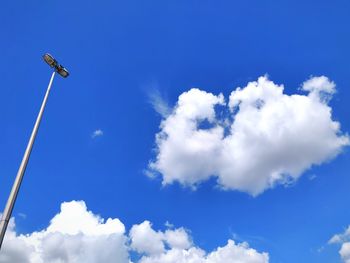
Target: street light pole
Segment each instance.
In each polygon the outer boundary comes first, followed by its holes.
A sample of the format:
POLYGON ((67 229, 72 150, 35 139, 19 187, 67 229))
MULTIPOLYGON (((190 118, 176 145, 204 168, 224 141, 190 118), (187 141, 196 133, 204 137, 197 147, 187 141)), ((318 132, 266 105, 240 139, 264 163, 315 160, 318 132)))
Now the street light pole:
MULTIPOLYGON (((42 117, 50 92, 51 88, 56 72, 58 72, 61 76, 66 77, 69 75, 68 71, 60 65, 55 61, 56 65, 52 66, 48 64, 56 70, 53 72, 49 82, 47 90, 45 95, 38 115, 32 132, 26 149, 21 163, 14 183, 1 219, 0 224, 0 250, 2 245, 6 231, 14 206, 17 197, 23 178, 27 165, 32 149, 40 124, 42 117), (64 70, 64 74, 58 70, 64 70)), ((47 54, 43 56, 46 62, 48 61, 45 58, 47 54)))

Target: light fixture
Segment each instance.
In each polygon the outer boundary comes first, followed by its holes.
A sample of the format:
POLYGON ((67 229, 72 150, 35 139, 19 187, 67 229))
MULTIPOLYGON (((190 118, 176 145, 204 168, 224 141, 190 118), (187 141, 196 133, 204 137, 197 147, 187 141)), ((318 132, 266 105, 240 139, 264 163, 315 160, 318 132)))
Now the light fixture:
POLYGON ((55 69, 55 71, 63 77, 65 78, 69 76, 69 73, 67 69, 62 66, 63 65, 58 64, 57 60, 51 55, 48 53, 44 54, 43 57, 44 60, 50 67, 55 69))

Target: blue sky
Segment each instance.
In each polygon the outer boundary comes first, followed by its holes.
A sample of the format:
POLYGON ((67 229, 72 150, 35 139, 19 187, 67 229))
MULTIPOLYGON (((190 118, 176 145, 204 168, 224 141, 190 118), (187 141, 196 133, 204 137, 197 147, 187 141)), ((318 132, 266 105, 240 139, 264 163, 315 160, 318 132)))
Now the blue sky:
POLYGON ((178 100, 178 96, 194 87, 217 95, 222 93, 227 101, 231 92, 266 74, 276 85, 284 84, 284 94, 305 94, 299 87, 311 76, 326 76, 336 84, 336 92, 329 104, 332 109, 332 119, 340 123, 343 134, 350 130, 348 101, 350 97, 348 71, 350 35, 349 20, 350 3, 345 1, 159 1, 62 1, 4 1, 0 10, 0 34, 1 79, 0 114, 1 129, 0 144, 0 204, 4 207, 20 162, 50 76, 50 70, 41 59, 42 54, 50 51, 72 74, 68 79, 56 78, 48 105, 14 211, 17 233, 29 233, 46 228, 53 216, 59 212, 61 202, 84 200, 90 211, 103 217, 119 218, 128 231, 135 225, 147 220, 153 223, 154 229, 165 230, 164 222, 189 229, 194 243, 206 251, 225 245, 228 239, 245 242, 258 251, 269 253, 270 262, 342 262, 338 253, 340 245, 327 243, 332 236, 343 231, 350 224, 348 160, 349 152, 346 146, 336 158, 304 171, 299 179, 290 186, 277 185, 255 197, 243 192, 219 189, 214 178, 204 181, 195 191, 176 182, 162 187, 162 174, 152 180, 144 174, 148 164, 157 157, 156 135, 163 117, 155 111, 150 99, 156 93, 173 109, 178 100), (92 138, 93 131, 103 130, 103 135, 92 138))

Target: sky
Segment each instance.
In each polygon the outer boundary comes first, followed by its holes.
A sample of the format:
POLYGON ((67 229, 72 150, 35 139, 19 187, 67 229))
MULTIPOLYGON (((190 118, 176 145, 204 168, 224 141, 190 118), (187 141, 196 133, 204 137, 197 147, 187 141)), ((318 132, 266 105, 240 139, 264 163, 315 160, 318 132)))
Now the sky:
POLYGON ((0 257, 0 262, 138 262, 142 263, 173 262, 217 263, 221 262, 270 263, 319 262, 350 262, 349 161, 349 89, 350 3, 344 0, 326 1, 259 1, 159 0, 149 1, 12 1, 4 0, 0 9, 0 92, 0 206, 4 208, 52 71, 41 58, 47 51, 71 72, 67 79, 56 77, 14 210, 13 215, 0 257))

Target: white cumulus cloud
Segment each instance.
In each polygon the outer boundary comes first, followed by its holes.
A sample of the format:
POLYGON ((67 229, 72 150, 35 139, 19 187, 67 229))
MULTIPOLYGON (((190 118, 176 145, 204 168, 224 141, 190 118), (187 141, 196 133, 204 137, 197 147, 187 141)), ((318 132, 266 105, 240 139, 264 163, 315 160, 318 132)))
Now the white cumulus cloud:
POLYGON ((188 233, 184 228, 172 229, 167 229, 165 232, 153 230, 149 221, 144 221, 143 223, 133 226, 130 232, 131 246, 139 252, 144 254, 139 261, 139 263, 265 263, 269 262, 269 257, 267 253, 260 253, 253 249, 246 243, 237 244, 232 240, 228 240, 227 244, 223 247, 219 247, 213 251, 208 253, 200 248, 196 247, 193 243, 188 233))
POLYGON ((270 260, 267 253, 261 253, 249 247, 247 243, 236 244, 233 240, 228 240, 227 245, 208 252, 194 245, 188 231, 183 228, 168 228, 164 231, 157 231, 152 228, 152 224, 148 221, 133 226, 127 235, 124 225, 119 219, 104 219, 88 210, 83 200, 62 203, 60 212, 52 218, 47 228, 26 235, 16 233, 14 220, 12 219, 9 225, 0 255, 0 263, 98 263, 132 263, 130 252, 136 253, 139 259, 133 262, 144 263, 266 263, 270 260))
POLYGON ((43 230, 25 235, 21 234, 17 235, 14 229, 14 223, 12 223, 6 235, 0 257, 0 263, 23 263, 27 262, 32 263, 78 263, 83 262, 90 263, 105 262, 107 263, 112 262, 129 263, 128 249, 125 244, 127 240, 124 225, 117 219, 112 219, 104 220, 98 216, 87 210, 85 203, 81 202, 74 201, 67 203, 62 203, 60 213, 53 217, 48 227, 43 230))
POLYGON ((130 231, 130 236, 132 243, 131 242, 131 247, 135 250, 140 253, 144 253, 155 254, 162 253, 164 250, 163 238, 163 234, 152 229, 151 224, 149 221, 145 221, 141 224, 133 226, 130 231))
POLYGON ((330 244, 341 244, 341 249, 340 247, 339 253, 344 263, 350 263, 350 225, 344 232, 344 233, 334 235, 329 241, 330 244))
POLYGON ((323 93, 330 94, 334 94, 336 90, 335 91, 335 86, 336 86, 334 82, 330 81, 329 80, 328 78, 324 76, 319 76, 321 77, 313 77, 303 83, 302 88, 303 90, 308 91, 312 93, 318 93, 316 94, 323 93))
POLYGON ((340 123, 332 120, 332 110, 328 103, 335 90, 335 84, 326 77, 314 77, 304 82, 301 89, 307 94, 297 94, 289 95, 285 94, 283 85, 277 85, 264 76, 242 88, 233 90, 226 103, 223 94, 216 95, 197 89, 192 89, 180 95, 176 105, 170 115, 163 119, 160 125, 160 132, 156 135, 157 157, 149 164, 149 172, 161 173, 164 186, 176 181, 186 186, 195 187, 200 183, 213 176, 217 178, 217 182, 222 188, 243 191, 255 196, 276 185, 297 180, 303 172, 313 165, 318 165, 337 156, 345 146, 349 144, 349 137, 341 133, 340 123))

